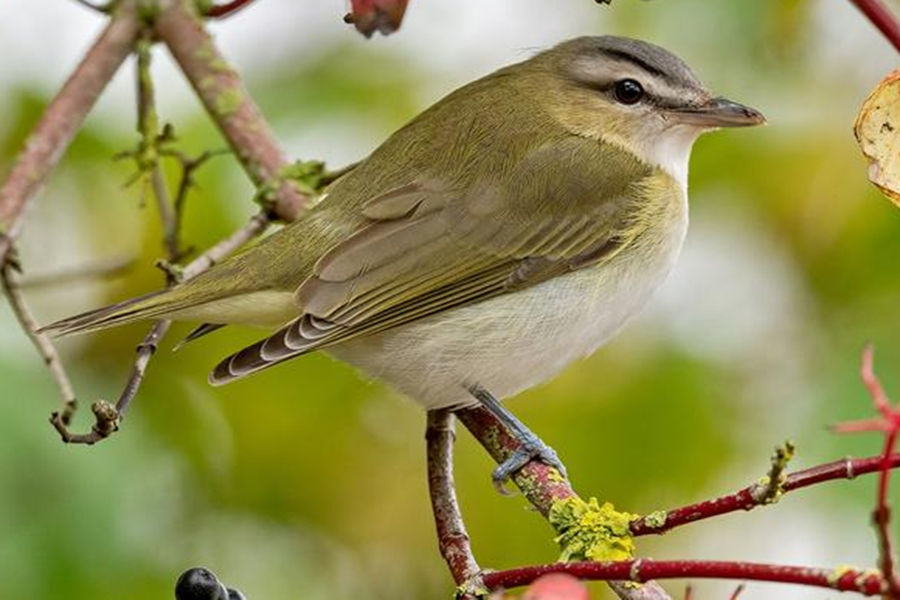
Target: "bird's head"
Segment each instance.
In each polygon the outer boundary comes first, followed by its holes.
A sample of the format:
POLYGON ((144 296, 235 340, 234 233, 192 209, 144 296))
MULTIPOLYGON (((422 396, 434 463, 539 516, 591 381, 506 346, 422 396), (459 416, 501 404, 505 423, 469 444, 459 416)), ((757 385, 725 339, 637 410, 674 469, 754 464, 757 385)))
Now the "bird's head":
POLYGON ((558 121, 573 133, 610 142, 632 152, 645 161, 672 168, 672 163, 686 162, 693 142, 703 132, 725 127, 743 127, 764 124, 765 117, 756 110, 713 94, 702 84, 689 66, 677 56, 658 46, 633 39, 611 36, 577 38, 560 44, 533 59, 533 81, 551 81, 532 91, 546 95, 541 101, 558 121))

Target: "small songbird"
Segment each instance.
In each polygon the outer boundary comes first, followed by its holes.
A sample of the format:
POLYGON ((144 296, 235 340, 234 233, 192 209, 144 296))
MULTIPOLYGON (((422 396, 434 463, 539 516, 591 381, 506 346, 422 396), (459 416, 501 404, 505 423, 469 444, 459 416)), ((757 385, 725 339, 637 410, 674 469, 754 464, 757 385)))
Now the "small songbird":
POLYGON ((572 362, 594 352, 643 306, 671 269, 686 233, 688 160, 692 145, 701 133, 718 128, 758 125, 766 120, 758 111, 710 94, 684 62, 659 46, 619 36, 576 38, 457 89, 396 132, 366 159, 331 185, 322 200, 297 221, 187 283, 53 323, 45 329, 63 334, 91 331, 151 318, 205 322, 203 333, 223 324, 247 324, 276 329, 275 333, 223 360, 210 375, 212 385, 223 384, 320 349, 395 387, 428 409, 469 407, 480 402, 514 427, 524 449, 493 473, 500 483, 533 457, 558 465, 555 455, 498 402, 553 377, 572 362))

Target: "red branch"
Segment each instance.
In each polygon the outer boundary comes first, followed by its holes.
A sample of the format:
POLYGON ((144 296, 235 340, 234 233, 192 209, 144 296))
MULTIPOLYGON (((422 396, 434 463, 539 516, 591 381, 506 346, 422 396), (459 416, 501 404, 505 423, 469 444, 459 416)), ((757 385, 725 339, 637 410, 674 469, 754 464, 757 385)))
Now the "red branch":
POLYGON ((696 579, 708 578, 762 581, 802 585, 855 592, 868 596, 882 595, 888 587, 878 572, 846 568, 830 569, 738 562, 708 561, 657 561, 648 558, 616 562, 588 562, 547 564, 487 573, 483 574, 483 582, 491 590, 506 589, 528 585, 540 576, 550 573, 566 573, 585 580, 628 580, 640 582, 655 579, 689 578, 696 579))
POLYGON ((856 7, 867 16, 867 17, 881 32, 888 41, 900 52, 900 24, 890 10, 879 0, 851 0, 856 7))
POLYGON ((96 101, 120 66, 129 55, 137 38, 139 25, 132 11, 124 11, 112 20, 45 111, 0 190, 0 266, 4 263, 14 239, 20 234, 21 216, 61 157, 96 101))
POLYGON ((247 7, 255 2, 255 0, 233 0, 221 4, 217 4, 210 7, 205 13, 206 16, 214 18, 225 18, 247 7))
MULTIPOLYGON (((663 518, 652 518, 645 516, 633 521, 630 528, 633 535, 638 536, 664 533, 677 527, 698 521, 741 510, 749 510, 760 505, 754 494, 758 484, 754 484, 728 495, 666 511, 663 518)), ((785 493, 828 481, 844 479, 852 479, 857 476, 881 471, 884 464, 884 457, 880 455, 861 459, 844 459, 820 465, 788 475, 782 488, 785 493)), ((889 469, 900 467, 900 454, 891 454, 887 463, 889 469)))

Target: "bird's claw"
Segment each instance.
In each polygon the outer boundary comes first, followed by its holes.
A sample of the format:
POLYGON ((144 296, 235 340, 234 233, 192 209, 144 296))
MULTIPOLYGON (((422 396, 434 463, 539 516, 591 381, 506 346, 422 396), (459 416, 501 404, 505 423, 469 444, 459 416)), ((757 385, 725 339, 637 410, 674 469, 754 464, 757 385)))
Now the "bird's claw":
POLYGON ((492 472, 492 482, 497 491, 503 495, 512 495, 505 486, 508 480, 532 460, 537 460, 557 470, 563 478, 567 478, 567 472, 556 451, 537 437, 532 435, 526 439, 520 440, 521 444, 515 451, 492 472))

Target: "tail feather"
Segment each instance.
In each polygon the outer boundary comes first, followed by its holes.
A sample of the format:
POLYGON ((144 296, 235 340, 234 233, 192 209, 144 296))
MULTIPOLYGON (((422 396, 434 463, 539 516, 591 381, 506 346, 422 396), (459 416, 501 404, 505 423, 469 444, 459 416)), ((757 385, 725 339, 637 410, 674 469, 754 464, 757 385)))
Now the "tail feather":
POLYGON ((104 307, 62 319, 42 327, 38 331, 42 333, 51 333, 58 336, 90 332, 138 321, 162 317, 169 313, 186 308, 196 303, 185 300, 177 288, 160 290, 104 307))

